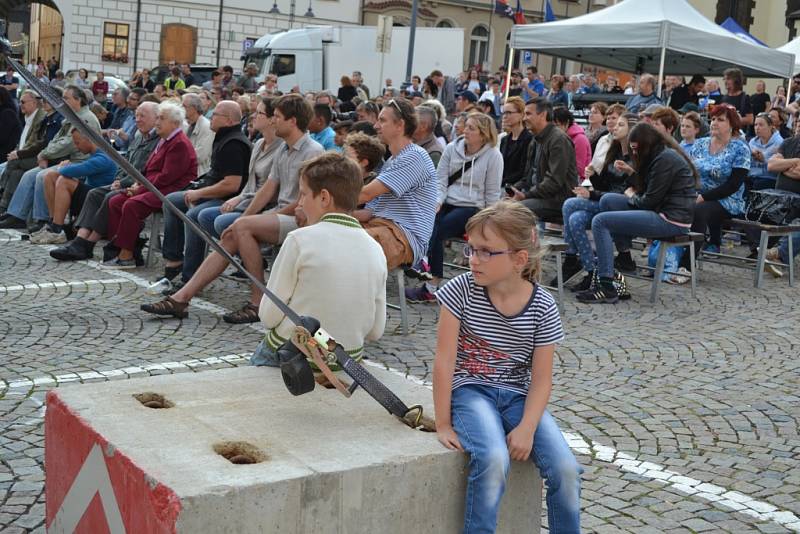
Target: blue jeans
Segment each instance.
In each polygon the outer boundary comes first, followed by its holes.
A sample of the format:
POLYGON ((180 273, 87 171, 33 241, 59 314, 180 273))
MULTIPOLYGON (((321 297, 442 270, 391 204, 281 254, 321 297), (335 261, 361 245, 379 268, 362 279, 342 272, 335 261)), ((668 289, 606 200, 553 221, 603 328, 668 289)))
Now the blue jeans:
MULTIPOLYGON (((491 533, 495 532, 500 501, 504 492, 510 463, 506 437, 519 423, 523 415, 526 396, 512 391, 480 385, 465 385, 452 391, 452 412, 453 426, 463 447, 470 456, 463 534, 491 533)), ((570 450, 553 417, 545 410, 535 432, 531 457, 547 484, 546 498, 550 533, 580 533, 580 476, 583 470, 570 450)))
POLYGON ((242 212, 236 211, 232 212, 222 213, 220 207, 211 207, 203 210, 198 216, 198 221, 200 225, 215 237, 219 238, 226 228, 242 215, 242 212))
POLYGON ((456 237, 460 238, 463 236, 467 220, 479 211, 477 207, 459 207, 443 204, 436 216, 435 223, 429 243, 428 258, 431 269, 431 273, 434 277, 443 278, 444 246, 444 241, 450 238, 456 237))
POLYGON ((280 367, 280 361, 276 352, 266 343, 266 339, 262 339, 257 345, 250 360, 251 365, 258 366, 280 367))
POLYGON ((662 237, 671 237, 688 233, 690 228, 681 227, 667 221, 654 211, 631 208, 625 195, 613 193, 606 193, 600 200, 601 213, 597 214, 592 221, 592 229, 598 261, 598 277, 612 278, 614 274, 613 263, 614 259, 613 250, 615 242, 619 251, 628 251, 633 237, 657 238, 662 237))
POLYGON ((800 253, 800 232, 794 233, 789 236, 783 236, 780 240, 778 246, 781 262, 788 264, 795 258, 789 258, 788 241, 791 237, 792 241, 793 253, 795 257, 800 253))
POLYGON ((564 239, 568 246, 566 254, 579 254, 583 268, 588 272, 594 271, 595 255, 585 230, 590 228, 591 221, 596 214, 600 212, 600 202, 592 200, 576 197, 565 200, 562 209, 564 225, 564 239))
MULTIPOLYGON (((205 252, 205 241, 185 224, 168 209, 164 209, 164 233, 163 256, 166 260, 175 261, 183 261, 182 272, 182 281, 188 281, 203 261, 205 252)), ((194 221, 198 222, 198 216, 204 209, 221 205, 223 201, 222 199, 213 199, 204 201, 190 208, 184 201, 184 191, 177 191, 167 195, 167 199, 194 221)))
POLYGON ((44 172, 55 167, 50 167, 46 169, 42 169, 37 166, 25 172, 22 176, 16 190, 13 195, 8 207, 7 212, 17 218, 23 220, 27 220, 32 213, 32 219, 40 221, 47 221, 49 218, 49 211, 46 201, 44 191, 44 172))

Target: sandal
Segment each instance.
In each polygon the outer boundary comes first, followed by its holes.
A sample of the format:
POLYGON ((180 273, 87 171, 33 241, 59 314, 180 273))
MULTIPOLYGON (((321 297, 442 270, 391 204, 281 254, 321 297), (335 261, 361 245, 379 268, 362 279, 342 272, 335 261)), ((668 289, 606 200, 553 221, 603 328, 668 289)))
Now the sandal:
POLYGON ((141 310, 151 314, 167 316, 172 316, 181 319, 185 318, 189 315, 187 309, 190 303, 182 303, 175 300, 168 296, 166 299, 152 304, 144 304, 140 306, 141 310))
POLYGON ((235 324, 245 324, 258 322, 260 320, 258 314, 259 308, 260 307, 251 303, 247 303, 240 310, 223 315, 223 319, 226 323, 235 324))

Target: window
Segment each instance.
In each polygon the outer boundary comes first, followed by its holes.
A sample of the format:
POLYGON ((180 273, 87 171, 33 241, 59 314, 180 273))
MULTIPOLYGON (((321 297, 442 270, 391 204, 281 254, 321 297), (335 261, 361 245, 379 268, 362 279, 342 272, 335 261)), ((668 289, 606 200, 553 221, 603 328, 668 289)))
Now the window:
POLYGON ((436 23, 436 27, 441 28, 453 28, 454 24, 450 20, 444 19, 436 23))
POLYGON ((283 76, 290 75, 295 73, 295 56, 293 55, 279 54, 272 56, 270 71, 269 72, 278 76, 283 76))
POLYGON ((469 66, 478 65, 483 66, 488 57, 489 39, 489 31, 487 27, 483 25, 478 25, 472 30, 470 38, 469 61, 469 66))
POLYGON ((104 23, 103 46, 102 57, 103 61, 126 63, 128 62, 128 53, 129 25, 110 22, 104 23))

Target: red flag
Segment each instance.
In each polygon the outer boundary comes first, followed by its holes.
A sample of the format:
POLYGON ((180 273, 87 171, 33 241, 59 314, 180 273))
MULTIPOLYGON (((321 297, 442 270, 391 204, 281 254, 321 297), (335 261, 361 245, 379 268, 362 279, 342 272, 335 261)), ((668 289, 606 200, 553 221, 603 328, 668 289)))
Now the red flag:
POLYGON ((521 6, 520 0, 517 0, 515 13, 514 14, 514 24, 527 24, 526 17, 525 19, 524 13, 521 6))

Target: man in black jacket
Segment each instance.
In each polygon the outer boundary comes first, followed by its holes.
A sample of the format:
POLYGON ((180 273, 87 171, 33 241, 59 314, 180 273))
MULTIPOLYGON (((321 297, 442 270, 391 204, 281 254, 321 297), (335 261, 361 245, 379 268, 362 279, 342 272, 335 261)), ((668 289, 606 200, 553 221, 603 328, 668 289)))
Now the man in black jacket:
MULTIPOLYGON (((200 177, 193 190, 172 192, 167 197, 171 202, 196 222, 200 212, 204 209, 219 206, 226 200, 238 194, 243 187, 247 176, 251 150, 250 143, 240 130, 240 124, 242 116, 240 107, 236 102, 223 101, 216 106, 211 121, 211 128, 216 132, 212 150, 210 171, 200 177)), ((181 273, 183 283, 190 279, 203 260, 206 243, 170 211, 164 209, 164 235, 163 254, 165 261, 165 277, 171 279, 181 273)))
POLYGON ((521 201, 542 220, 560 222, 563 202, 573 196, 573 188, 578 185, 578 176, 574 146, 569 136, 553 124, 553 108, 551 103, 542 98, 534 98, 527 103, 525 109, 525 124, 534 135, 535 145, 535 157, 526 175, 527 187, 524 191, 515 190, 514 198, 521 201))

